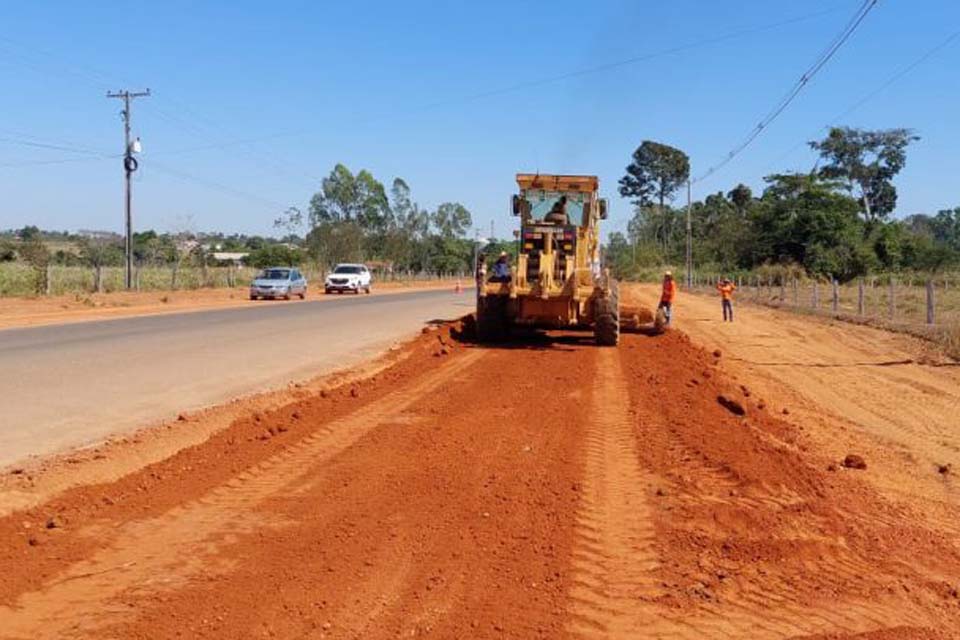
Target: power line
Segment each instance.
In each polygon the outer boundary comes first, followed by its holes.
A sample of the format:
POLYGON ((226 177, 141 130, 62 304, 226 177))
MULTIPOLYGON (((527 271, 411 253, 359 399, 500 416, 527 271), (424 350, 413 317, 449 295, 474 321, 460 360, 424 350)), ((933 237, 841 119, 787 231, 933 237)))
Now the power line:
POLYGON ((182 180, 193 182, 199 185, 242 199, 255 203, 261 206, 265 205, 274 208, 285 209, 290 205, 280 203, 277 201, 241 190, 205 178, 201 178, 157 162, 151 159, 150 167, 160 172, 182 180))
POLYGON ((115 159, 121 157, 120 155, 106 157, 90 157, 68 158, 45 160, 8 162, 0 162, 0 168, 18 168, 32 166, 38 166, 64 164, 80 162, 103 161, 109 159, 115 159))
MULTIPOLYGON (((820 131, 828 130, 850 115, 904 77, 948 46, 960 36, 960 31, 956 31, 901 69, 889 77, 880 85, 862 97, 842 112, 830 119, 828 124, 813 132, 809 137, 819 135, 820 131)), ((807 146, 808 142, 804 139, 793 146, 770 163, 769 168, 773 167, 798 149, 807 146)))
MULTIPOLYGON (((836 12, 838 8, 831 8, 761 25, 735 30, 721 35, 708 37, 665 49, 610 62, 591 67, 484 91, 447 100, 421 104, 404 111, 409 115, 443 106, 472 102, 481 99, 559 82, 578 77, 599 73, 630 65, 676 54, 754 34, 768 31, 817 18, 836 12)), ((302 130, 284 132, 208 145, 201 145, 175 150, 160 152, 165 155, 177 155, 249 144, 274 139, 302 135, 302 130)), ((357 124, 368 124, 389 116, 378 116, 357 124)), ((395 113, 388 117, 396 117, 395 113)))
POLYGON ((7 135, 0 135, 0 141, 25 146, 62 151, 105 158, 118 157, 115 155, 109 154, 104 152, 61 143, 38 142, 39 139, 34 137, 8 133, 7 135), (17 137, 8 137, 12 135, 17 137))
POLYGON ((836 8, 823 10, 768 24, 732 31, 721 35, 704 38, 673 47, 602 64, 595 66, 481 92, 448 100, 423 105, 416 110, 430 109, 451 104, 457 104, 554 83, 578 77, 595 74, 630 65, 672 55, 739 38, 743 36, 756 34, 816 18, 836 11, 836 8))
POLYGON ((826 65, 853 34, 879 0, 865 0, 842 31, 830 43, 779 102, 770 111, 750 132, 743 141, 736 146, 719 162, 710 168, 703 174, 691 182, 698 183, 707 178, 726 165, 741 153, 775 121, 799 95, 812 78, 826 65))

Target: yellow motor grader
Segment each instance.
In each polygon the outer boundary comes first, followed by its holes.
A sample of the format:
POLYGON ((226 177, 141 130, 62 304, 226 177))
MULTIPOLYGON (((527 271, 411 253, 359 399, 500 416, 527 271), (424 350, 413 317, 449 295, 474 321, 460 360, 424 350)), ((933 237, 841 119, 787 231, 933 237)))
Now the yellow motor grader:
POLYGON ((489 263, 480 269, 476 319, 478 337, 482 342, 504 338, 512 325, 538 328, 592 330, 599 345, 612 346, 619 342, 620 316, 617 284, 601 265, 599 221, 607 217, 607 201, 598 196, 599 181, 596 176, 566 175, 516 174, 519 193, 511 197, 512 214, 520 217, 520 229, 517 235, 518 257, 515 265, 504 264, 505 257, 491 256, 489 263))

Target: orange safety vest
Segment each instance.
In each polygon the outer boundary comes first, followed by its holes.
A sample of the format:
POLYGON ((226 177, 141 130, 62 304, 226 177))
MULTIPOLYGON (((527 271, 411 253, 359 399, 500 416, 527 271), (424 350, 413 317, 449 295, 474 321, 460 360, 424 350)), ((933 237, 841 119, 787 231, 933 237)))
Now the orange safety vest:
POLYGON ((677 285, 675 280, 671 279, 664 282, 662 291, 661 302, 672 302, 677 292, 677 285))
POLYGON ((720 293, 723 300, 732 300, 733 293, 737 287, 732 283, 730 283, 725 285, 721 284, 717 284, 717 289, 720 293))

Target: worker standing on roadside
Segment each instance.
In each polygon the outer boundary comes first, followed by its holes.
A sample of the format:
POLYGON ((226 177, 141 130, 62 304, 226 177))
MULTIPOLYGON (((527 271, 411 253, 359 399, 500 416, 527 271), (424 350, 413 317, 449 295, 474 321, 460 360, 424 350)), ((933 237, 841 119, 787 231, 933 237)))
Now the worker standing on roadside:
POLYGON ((732 298, 736 287, 730 280, 723 278, 717 283, 717 289, 720 293, 721 297, 723 318, 723 322, 733 322, 734 317, 733 312, 732 298))
POLYGON ((666 324, 669 325, 672 317, 672 306, 677 290, 677 285, 672 275, 672 272, 668 270, 664 274, 662 285, 662 293, 658 309, 664 309, 666 324))

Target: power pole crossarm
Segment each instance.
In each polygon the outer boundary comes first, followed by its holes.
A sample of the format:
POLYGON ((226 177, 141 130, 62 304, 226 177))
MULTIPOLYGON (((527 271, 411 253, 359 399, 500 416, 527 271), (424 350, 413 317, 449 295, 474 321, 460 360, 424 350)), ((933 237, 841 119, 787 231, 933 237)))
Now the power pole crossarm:
POLYGON ((139 166, 133 155, 134 151, 131 140, 131 99, 150 96, 150 89, 139 92, 133 92, 126 90, 115 92, 108 92, 105 97, 123 99, 124 107, 121 113, 124 121, 124 153, 123 157, 125 176, 125 286, 128 290, 133 288, 133 251, 132 228, 132 208, 131 175, 139 166))

